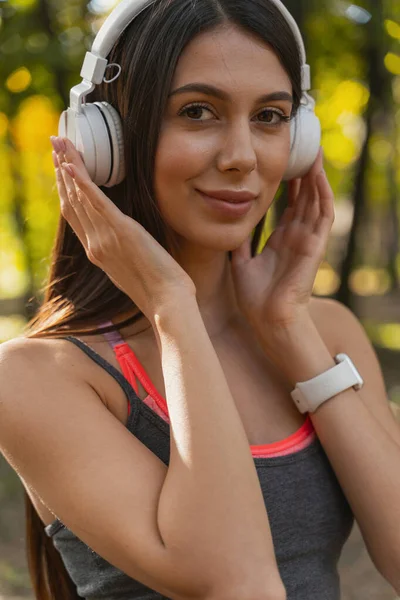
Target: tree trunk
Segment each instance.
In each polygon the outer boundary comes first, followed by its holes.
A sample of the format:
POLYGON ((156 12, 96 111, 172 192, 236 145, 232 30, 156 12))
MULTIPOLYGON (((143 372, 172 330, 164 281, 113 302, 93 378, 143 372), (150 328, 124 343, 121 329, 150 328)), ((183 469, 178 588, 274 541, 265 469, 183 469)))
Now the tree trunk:
POLYGON ((366 38, 366 62, 368 66, 368 77, 370 96, 366 112, 366 126, 367 132, 356 173, 353 202, 354 202, 354 215, 348 242, 346 255, 340 270, 341 285, 335 297, 354 311, 354 296, 350 290, 349 281, 356 259, 358 234, 362 223, 362 216, 364 212, 366 203, 366 177, 367 173, 369 144, 373 129, 374 117, 380 109, 381 96, 384 88, 385 80, 381 39, 381 30, 383 18, 383 10, 380 2, 370 0, 368 7, 372 17, 367 26, 368 30, 366 38))

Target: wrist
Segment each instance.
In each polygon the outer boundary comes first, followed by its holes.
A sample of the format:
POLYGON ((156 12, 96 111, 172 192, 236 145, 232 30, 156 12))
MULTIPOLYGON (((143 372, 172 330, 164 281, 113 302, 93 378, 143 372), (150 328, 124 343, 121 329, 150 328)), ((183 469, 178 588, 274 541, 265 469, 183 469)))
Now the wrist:
POLYGON ((161 299, 153 310, 151 321, 154 329, 160 333, 169 331, 183 325, 188 322, 192 315, 199 314, 199 310, 196 295, 189 292, 178 293, 169 294, 161 299))
POLYGON ((262 340, 262 346, 269 359, 293 386, 297 383, 310 380, 336 365, 334 358, 321 337, 310 316, 288 326, 276 330, 271 334, 265 335, 262 340))

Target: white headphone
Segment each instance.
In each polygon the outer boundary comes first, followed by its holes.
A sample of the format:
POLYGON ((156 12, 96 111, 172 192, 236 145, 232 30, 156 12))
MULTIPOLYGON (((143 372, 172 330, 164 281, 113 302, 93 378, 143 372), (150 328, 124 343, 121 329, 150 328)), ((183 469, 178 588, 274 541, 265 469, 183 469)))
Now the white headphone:
MULTIPOLYGON (((62 113, 59 125, 59 136, 69 138, 80 153, 91 178, 98 186, 113 187, 125 179, 124 145, 121 120, 117 111, 107 102, 85 103, 85 97, 94 90, 95 86, 104 81, 110 83, 120 75, 121 67, 116 64, 108 64, 107 57, 119 37, 136 16, 158 0, 122 0, 104 22, 93 43, 91 51, 86 53, 81 72, 82 82, 70 90, 70 107, 62 113), (113 66, 120 70, 112 80, 103 79, 107 69, 113 66)), ((305 47, 300 31, 293 17, 280 0, 268 0, 278 7, 291 28, 300 48, 302 65, 302 94, 301 103, 297 115, 291 122, 291 156, 283 179, 288 180, 305 175, 316 159, 321 141, 321 128, 320 123, 314 112, 315 102, 307 92, 311 88, 310 68, 306 61, 305 47)))

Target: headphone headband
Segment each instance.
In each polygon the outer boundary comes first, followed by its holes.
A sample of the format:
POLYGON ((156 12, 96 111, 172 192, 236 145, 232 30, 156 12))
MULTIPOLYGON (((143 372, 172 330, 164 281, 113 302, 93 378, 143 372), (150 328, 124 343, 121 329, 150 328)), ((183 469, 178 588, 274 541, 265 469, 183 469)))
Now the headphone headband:
MULTIPOLYGON (((122 0, 110 14, 105 21, 97 34, 92 46, 91 51, 86 53, 85 59, 81 71, 81 77, 88 82, 94 84, 100 84, 103 80, 108 63, 107 57, 115 43, 126 28, 134 19, 138 15, 149 6, 155 3, 157 0, 122 0)), ((302 67, 302 91, 307 91, 311 88, 310 79, 310 69, 306 62, 306 54, 303 39, 301 33, 295 20, 288 10, 280 0, 267 0, 274 4, 280 11, 286 20, 292 31, 297 41, 301 55, 302 67)))
POLYGON ((157 0, 122 0, 107 17, 95 38, 92 47, 91 52, 96 55, 103 58, 107 58, 113 46, 123 32, 134 19, 149 6, 155 3, 157 0))

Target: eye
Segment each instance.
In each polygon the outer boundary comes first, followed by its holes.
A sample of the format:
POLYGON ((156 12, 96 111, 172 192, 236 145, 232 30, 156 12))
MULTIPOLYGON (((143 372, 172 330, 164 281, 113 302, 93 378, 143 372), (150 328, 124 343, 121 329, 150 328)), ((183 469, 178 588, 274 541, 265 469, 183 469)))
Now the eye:
POLYGON ((208 106, 204 104, 199 103, 195 103, 185 107, 178 113, 178 116, 182 116, 186 115, 191 120, 195 121, 210 120, 208 119, 202 119, 201 117, 205 110, 211 115, 213 114, 208 106))
POLYGON ((273 127, 278 126, 285 122, 286 123, 290 122, 291 117, 286 115, 278 109, 266 109, 257 114, 260 116, 265 115, 265 120, 260 118, 260 122, 268 125, 273 127))

